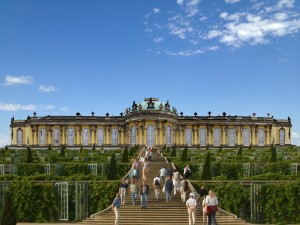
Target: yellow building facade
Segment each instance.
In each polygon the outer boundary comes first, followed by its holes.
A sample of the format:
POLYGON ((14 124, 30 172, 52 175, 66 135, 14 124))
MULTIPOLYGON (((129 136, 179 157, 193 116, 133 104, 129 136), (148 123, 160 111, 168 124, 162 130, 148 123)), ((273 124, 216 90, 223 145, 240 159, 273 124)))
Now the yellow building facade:
POLYGON ((98 146, 105 147, 122 147, 126 145, 141 145, 156 146, 171 145, 197 147, 232 147, 241 145, 245 147, 253 146, 269 146, 273 143, 276 145, 291 145, 291 128, 292 126, 290 118, 286 119, 275 119, 269 116, 265 117, 258 117, 254 114, 251 116, 231 116, 224 113, 220 116, 213 116, 209 111, 207 116, 198 116, 196 112, 191 116, 186 116, 177 112, 176 108, 170 106, 168 101, 164 103, 155 98, 147 98, 138 104, 134 101, 131 107, 126 109, 120 116, 111 116, 107 114, 104 116, 97 116, 93 113, 89 116, 83 116, 78 113, 74 116, 50 116, 38 117, 34 112, 33 117, 29 117, 25 120, 19 120, 11 119, 11 146, 26 146, 39 147, 58 146, 65 145, 69 148, 98 146))

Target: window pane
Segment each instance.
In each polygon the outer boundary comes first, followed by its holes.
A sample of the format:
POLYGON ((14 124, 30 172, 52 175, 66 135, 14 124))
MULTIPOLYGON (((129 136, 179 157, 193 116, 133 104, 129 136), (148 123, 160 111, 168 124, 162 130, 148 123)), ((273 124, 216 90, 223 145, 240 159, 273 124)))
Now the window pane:
POLYGON ((136 143, 136 127, 134 126, 132 126, 130 132, 130 143, 131 145, 135 145, 136 143))
POLYGON ((285 143, 285 130, 284 129, 280 129, 279 133, 280 139, 279 137, 280 141, 280 145, 284 145, 285 143))
POLYGON ((167 145, 171 145, 172 143, 172 137, 171 128, 172 127, 168 126, 166 128, 166 143, 167 145))
POLYGON ((190 146, 192 145, 192 132, 191 128, 186 128, 186 144, 190 146))
POLYGON ((46 143, 46 131, 43 127, 41 130, 40 128, 40 145, 45 145, 46 143))
POLYGON ((59 144, 59 129, 55 128, 54 131, 54 144, 59 144))
POLYGON ((258 145, 260 146, 264 146, 264 129, 260 128, 259 130, 258 128, 258 145))
POLYGON ((230 128, 229 131, 228 140, 229 146, 234 146, 235 144, 235 133, 234 128, 230 128))
POLYGON ((88 129, 84 128, 86 129, 83 129, 82 133, 83 145, 86 146, 88 145, 89 136, 88 138, 89 133, 88 129))
POLYGON ((149 125, 147 128, 147 144, 148 146, 152 146, 155 145, 155 132, 154 127, 153 125, 149 125))
POLYGON ((244 146, 249 146, 250 144, 250 132, 248 128, 245 128, 244 131, 244 146))
POLYGON ((74 145, 74 130, 70 128, 69 130, 68 128, 68 145, 74 145))
POLYGON ((113 128, 112 131, 112 145, 117 145, 118 143, 118 130, 115 128, 113 128))
POLYGON ((100 127, 98 130, 98 145, 102 145, 103 143, 103 131, 100 127))
POLYGON ((214 144, 215 146, 219 146, 220 144, 220 128, 215 128, 214 131, 214 144))
POLYGON ((200 145, 202 146, 206 146, 206 129, 205 128, 201 128, 200 131, 200 145))
POLYGON ((17 145, 23 145, 23 132, 20 128, 17 132, 17 145))

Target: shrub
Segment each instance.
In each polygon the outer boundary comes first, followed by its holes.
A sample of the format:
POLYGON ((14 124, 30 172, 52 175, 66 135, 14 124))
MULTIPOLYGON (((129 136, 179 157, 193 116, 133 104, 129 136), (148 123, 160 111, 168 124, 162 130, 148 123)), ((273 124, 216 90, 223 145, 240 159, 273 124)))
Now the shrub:
POLYGON ((31 148, 29 145, 27 148, 27 158, 26 162, 28 163, 32 163, 33 162, 33 158, 31 148))
POLYGON ((203 180, 210 180, 212 179, 211 166, 211 155, 209 151, 206 156, 205 162, 203 168, 203 170, 201 178, 203 180))
POLYGON ((111 157, 110 162, 108 169, 107 178, 109 180, 114 180, 118 179, 117 172, 117 166, 115 157, 115 153, 113 153, 111 157))
POLYGON ((15 225, 17 224, 17 220, 15 207, 10 193, 8 192, 6 192, 6 195, 4 203, 4 207, 3 211, 2 218, 0 221, 0 224, 3 225, 15 225))
POLYGON ((188 151, 187 146, 186 146, 183 151, 181 157, 181 161, 184 162, 188 161, 188 151))
POLYGON ((121 162, 126 163, 130 162, 129 161, 128 152, 128 150, 127 146, 126 146, 123 152, 122 158, 121 162))
POLYGON ((275 147, 273 143, 271 146, 271 160, 269 161, 274 162, 278 161, 277 160, 276 148, 275 147))
POLYGON ((174 145, 173 144, 172 149, 170 156, 172 157, 176 157, 176 146, 174 145))

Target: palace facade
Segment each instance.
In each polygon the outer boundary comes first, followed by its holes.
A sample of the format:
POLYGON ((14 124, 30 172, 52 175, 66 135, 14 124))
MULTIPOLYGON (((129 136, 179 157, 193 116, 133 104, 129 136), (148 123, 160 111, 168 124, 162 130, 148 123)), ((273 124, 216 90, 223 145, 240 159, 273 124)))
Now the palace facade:
POLYGON ((137 145, 160 146, 165 145, 169 146, 175 144, 179 146, 203 147, 207 146, 214 147, 249 146, 269 146, 273 143, 276 145, 291 145, 291 128, 292 126, 290 118, 286 119, 275 119, 269 115, 266 117, 257 117, 253 112, 252 116, 232 116, 228 115, 224 112, 222 115, 214 116, 209 111, 207 116, 198 116, 196 112, 191 116, 186 116, 177 112, 176 108, 170 106, 169 101, 165 103, 161 102, 156 98, 147 98, 142 102, 136 105, 135 100, 131 107, 126 109, 124 113, 120 113, 120 116, 110 116, 108 113, 104 116, 96 116, 92 111, 91 116, 83 116, 78 113, 74 116, 50 116, 38 117, 35 112, 32 117, 28 116, 26 120, 19 120, 11 119, 11 146, 24 146, 41 147, 66 145, 68 148, 100 146, 107 147, 121 147, 125 145, 137 145))

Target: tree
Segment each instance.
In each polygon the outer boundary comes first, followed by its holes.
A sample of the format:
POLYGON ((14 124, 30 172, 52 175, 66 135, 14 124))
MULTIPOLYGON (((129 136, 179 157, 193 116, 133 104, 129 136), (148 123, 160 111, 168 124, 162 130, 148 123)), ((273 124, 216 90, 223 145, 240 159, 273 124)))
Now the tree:
POLYGON ((52 150, 52 147, 50 143, 48 146, 48 150, 52 150))
POLYGON ((188 151, 187 146, 186 146, 183 151, 181 156, 181 160, 182 162, 186 162, 188 159, 188 151))
POLYGON ((205 162, 203 168, 201 179, 204 180, 210 180, 212 179, 211 166, 211 155, 209 151, 206 156, 205 162))
POLYGON ((242 146, 242 144, 239 148, 238 154, 237 154, 239 158, 242 158, 242 148, 243 150, 242 146))
POLYGON ((111 157, 110 162, 108 169, 107 178, 109 180, 114 180, 118 179, 117 170, 117 166, 115 157, 115 153, 113 153, 111 157))
POLYGON ((9 192, 6 192, 6 194, 7 194, 4 202, 4 206, 2 218, 0 222, 1 225, 15 225, 17 224, 16 211, 11 195, 9 192))
POLYGON ((28 163, 32 163, 33 162, 33 158, 31 148, 29 145, 27 148, 27 158, 26 162, 28 163))
POLYGON ((129 162, 128 151, 128 150, 127 146, 126 146, 123 152, 122 158, 122 162, 124 163, 128 163, 129 162))
POLYGON ((176 157, 176 146, 174 145, 173 144, 172 149, 170 156, 172 157, 176 157))
POLYGON ((209 150, 209 142, 206 146, 206 150, 209 150))
POLYGON ((269 161, 274 162, 278 161, 277 160, 277 155, 276 148, 272 142, 271 149, 271 160, 269 161))
POLYGON ((166 144, 165 144, 162 149, 164 151, 165 151, 167 147, 166 148, 166 144))
POLYGON ((92 147, 92 151, 95 151, 96 149, 95 144, 93 144, 92 147))
POLYGON ((62 145, 60 155, 61 157, 65 157, 65 145, 62 145))
POLYGON ((132 156, 134 155, 134 147, 132 146, 130 147, 129 156, 133 157, 132 156))

